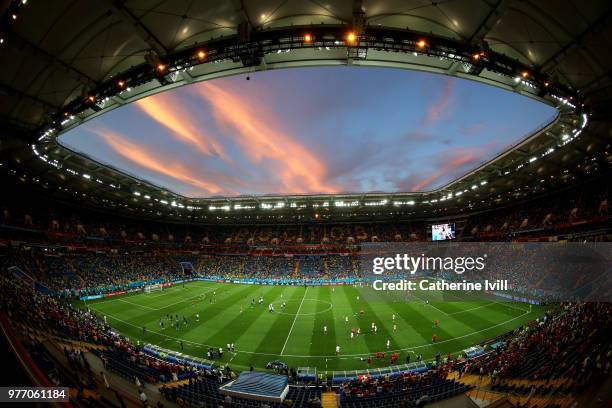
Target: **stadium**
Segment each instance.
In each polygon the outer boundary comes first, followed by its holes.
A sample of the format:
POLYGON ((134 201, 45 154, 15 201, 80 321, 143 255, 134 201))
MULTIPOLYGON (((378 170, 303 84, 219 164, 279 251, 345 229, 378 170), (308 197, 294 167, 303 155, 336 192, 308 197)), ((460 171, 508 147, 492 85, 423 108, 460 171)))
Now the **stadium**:
POLYGON ((7 0, 0 2, 0 207, 0 325, 5 373, 0 393, 1 404, 79 407, 307 407, 340 408, 431 407, 604 407, 612 405, 612 225, 608 202, 612 184, 612 4, 606 1, 458 0, 431 2, 416 0, 200 0, 196 1, 88 0, 7 0))

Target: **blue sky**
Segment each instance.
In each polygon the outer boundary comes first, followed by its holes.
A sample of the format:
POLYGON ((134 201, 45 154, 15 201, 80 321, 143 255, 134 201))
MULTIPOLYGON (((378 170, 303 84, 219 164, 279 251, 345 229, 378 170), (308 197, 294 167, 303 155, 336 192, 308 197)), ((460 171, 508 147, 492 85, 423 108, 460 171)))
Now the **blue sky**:
POLYGON ((190 197, 386 191, 423 191, 442 186, 496 155, 552 117, 554 108, 511 92, 463 79, 419 72, 384 68, 343 67, 285 69, 253 73, 249 82, 241 75, 193 84, 143 99, 105 114, 61 136, 61 143, 138 177, 190 197))

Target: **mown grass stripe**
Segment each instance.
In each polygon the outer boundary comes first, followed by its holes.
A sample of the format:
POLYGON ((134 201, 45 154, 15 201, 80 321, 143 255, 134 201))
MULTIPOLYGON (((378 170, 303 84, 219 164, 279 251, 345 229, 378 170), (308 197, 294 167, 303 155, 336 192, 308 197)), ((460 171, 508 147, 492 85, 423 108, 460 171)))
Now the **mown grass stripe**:
POLYGON ((311 355, 316 355, 319 351, 324 350, 328 353, 333 353, 337 344, 338 344, 336 330, 336 326, 333 307, 329 310, 329 304, 332 298, 331 296, 332 288, 327 286, 316 288, 316 299, 320 301, 316 305, 315 314, 311 320, 315 320, 311 338, 309 350, 311 355), (323 326, 327 326, 327 334, 323 333, 323 326))

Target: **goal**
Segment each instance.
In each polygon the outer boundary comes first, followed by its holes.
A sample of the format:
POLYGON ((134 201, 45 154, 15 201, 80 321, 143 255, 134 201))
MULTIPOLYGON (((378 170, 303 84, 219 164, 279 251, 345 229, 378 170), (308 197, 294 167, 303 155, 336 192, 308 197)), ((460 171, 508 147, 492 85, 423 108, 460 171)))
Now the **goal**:
POLYGON ((151 285, 145 285, 144 289, 144 293, 149 293, 160 290, 163 290, 163 286, 159 284, 153 284, 151 285))

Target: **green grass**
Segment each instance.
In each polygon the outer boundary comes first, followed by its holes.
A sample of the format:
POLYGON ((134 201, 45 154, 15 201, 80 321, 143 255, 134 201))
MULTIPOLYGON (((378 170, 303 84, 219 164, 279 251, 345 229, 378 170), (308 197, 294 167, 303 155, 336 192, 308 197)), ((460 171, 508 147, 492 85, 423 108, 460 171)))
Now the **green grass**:
MULTIPOLYGON (((503 301, 498 298, 469 296, 461 299, 449 293, 417 292, 409 295, 375 291, 370 287, 337 286, 333 287, 267 286, 212 283, 199 281, 175 286, 148 294, 141 293, 96 301, 80 302, 80 306, 89 307, 101 317, 106 316, 109 324, 131 340, 155 344, 170 349, 181 351, 179 339, 183 341, 184 353, 199 357, 205 357, 207 346, 224 347, 229 343, 235 343, 236 353, 225 353, 221 362, 228 362, 233 369, 242 369, 251 365, 262 369, 268 361, 279 359, 294 367, 301 366, 317 367, 320 371, 368 368, 366 362, 360 359, 379 351, 386 351, 387 339, 391 340, 391 348, 400 354, 400 362, 404 362, 407 354, 421 353, 426 360, 438 353, 455 353, 484 340, 497 336, 536 318, 543 313, 544 307, 535 306, 530 310, 528 305, 503 301), (165 330, 160 330, 159 319, 169 313, 186 317, 189 323, 186 328, 182 323, 179 331, 165 323, 165 330), (351 341, 350 327, 361 327, 361 335, 351 341), (251 307, 251 299, 258 299, 261 294, 264 298, 264 305, 251 307), (372 321, 378 326, 378 333, 371 333, 370 328, 372 321), (393 332, 392 314, 396 315, 397 332, 393 332), (276 312, 270 314, 267 305, 272 302, 275 306, 276 312), (335 356, 335 345, 341 345, 341 356, 335 356), (439 337, 436 345, 430 342, 433 333, 439 337), (433 320, 440 320, 440 328, 433 329, 433 320), (283 300, 287 303, 284 311, 279 307, 283 300), (329 328, 326 336, 322 331, 325 325, 329 328), (195 314, 200 313, 200 321, 196 323, 195 314), (349 323, 345 324, 345 316, 349 316, 349 323)), ((374 361, 373 368, 389 364, 387 358, 385 362, 374 361)))

